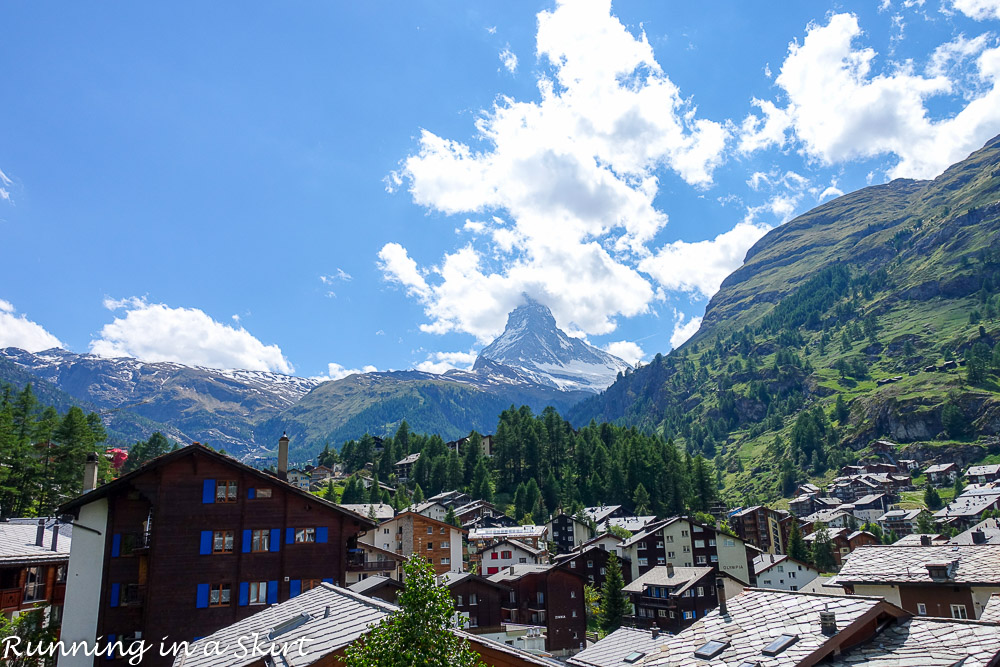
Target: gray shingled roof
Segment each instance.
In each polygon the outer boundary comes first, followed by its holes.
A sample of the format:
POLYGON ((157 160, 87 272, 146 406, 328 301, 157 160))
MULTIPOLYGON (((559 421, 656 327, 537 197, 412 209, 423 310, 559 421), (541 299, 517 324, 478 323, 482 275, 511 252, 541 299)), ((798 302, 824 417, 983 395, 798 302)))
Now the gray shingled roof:
POLYGON ((835 614, 838 631, 842 631, 869 613, 875 614, 878 608, 904 613, 880 598, 857 596, 834 596, 756 589, 749 589, 727 601, 727 613, 722 615, 715 609, 673 638, 654 656, 646 658, 645 667, 704 667, 708 665, 739 665, 744 662, 769 667, 797 665, 831 639, 821 631, 820 612, 829 611, 835 614), (782 635, 797 635, 796 642, 777 655, 771 657, 762 655, 763 649, 782 635), (695 652, 708 642, 713 641, 729 642, 729 646, 708 661, 694 656, 695 652))
POLYGON ((68 560, 71 543, 71 537, 66 536, 60 531, 56 552, 51 551, 52 539, 52 529, 45 530, 42 547, 36 546, 37 525, 14 523, 0 523, 0 564, 8 565, 64 561, 68 560))
POLYGON ((979 584, 1000 585, 1000 545, 981 545, 947 545, 920 547, 872 545, 860 547, 851 553, 834 582, 840 584, 864 583, 979 584), (927 563, 949 563, 954 561, 955 565, 949 569, 949 577, 945 579, 932 579, 927 568, 927 563))
POLYGON ((973 544, 973 532, 978 530, 983 532, 985 543, 992 544, 1000 544, 1000 520, 996 519, 985 519, 971 528, 953 537, 949 542, 951 544, 973 544))
POLYGON ((380 521, 388 520, 395 516, 395 510, 391 505, 380 503, 371 504, 369 503, 361 504, 340 504, 339 506, 366 517, 369 517, 374 507, 374 518, 380 521))
POLYGON ((978 620, 986 622, 1000 623, 1000 594, 994 593, 990 597, 979 619, 978 620))
POLYGON ((656 516, 635 516, 608 518, 602 525, 605 530, 612 526, 623 528, 633 533, 640 531, 649 524, 657 520, 656 516))
POLYGON ((633 581, 622 590, 627 593, 641 593, 646 586, 668 586, 674 588, 673 594, 680 594, 707 575, 713 573, 714 569, 710 567, 674 567, 672 573, 668 572, 669 568, 665 566, 656 566, 633 581))
POLYGON ((598 524, 602 523, 611 514, 622 507, 619 505, 612 505, 608 506, 587 507, 583 511, 587 514, 598 524))
POLYGON ((967 491, 956 498, 943 509, 934 513, 934 517, 938 519, 946 519, 952 517, 964 517, 977 516, 997 502, 1000 493, 1000 489, 977 489, 967 491))
POLYGON ((892 624, 871 640, 846 651, 828 664, 838 667, 853 667, 861 665, 870 665, 885 667, 914 666, 927 667, 987 667, 1000 653, 1000 624, 921 617, 915 617, 902 622, 892 624))
POLYGON ((972 466, 965 472, 966 476, 995 475, 1000 473, 1000 464, 993 464, 989 465, 972 466))
POLYGON ((636 662, 626 663, 623 659, 633 653, 640 653, 644 656, 654 654, 671 639, 670 635, 660 634, 654 638, 651 631, 625 627, 621 627, 581 652, 568 659, 568 664, 580 667, 625 667, 636 662))
POLYGON ((399 589, 403 589, 403 584, 395 579, 381 575, 373 575, 352 584, 347 587, 349 590, 363 595, 367 595, 376 590, 384 586, 390 586, 399 589))
POLYGON ((490 581, 501 583, 507 581, 515 580, 529 574, 544 572, 554 567, 553 565, 533 564, 516 564, 502 568, 499 572, 487 577, 490 581))

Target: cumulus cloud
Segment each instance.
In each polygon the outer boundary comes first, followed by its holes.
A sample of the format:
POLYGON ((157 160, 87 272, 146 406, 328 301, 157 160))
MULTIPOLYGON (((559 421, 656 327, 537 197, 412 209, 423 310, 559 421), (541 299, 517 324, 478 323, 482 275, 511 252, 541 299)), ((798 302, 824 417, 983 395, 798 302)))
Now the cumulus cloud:
POLYGON ((958 113, 938 120, 932 119, 926 103, 936 96, 954 94, 960 85, 933 66, 924 74, 918 74, 912 62, 897 63, 881 73, 873 73, 876 51, 855 45, 862 32, 855 14, 833 14, 825 25, 810 24, 802 44, 793 41, 775 82, 788 100, 785 106, 755 101, 762 114, 751 113, 742 123, 738 146, 747 152, 785 143, 793 136, 806 156, 826 164, 893 154, 899 160, 889 171, 890 177, 931 178, 980 147, 1000 129, 1000 48, 983 49, 969 75, 975 79, 978 92, 958 113))
POLYGON ((12 182, 1 169, 0 171, 0 198, 6 201, 10 201, 10 194, 8 189, 12 184, 12 182))
POLYGON ((607 352, 627 362, 635 367, 644 357, 645 353, 637 343, 626 340, 622 340, 609 343, 603 349, 607 352))
POLYGON ((726 276, 741 265, 748 249, 769 230, 771 226, 743 222, 710 240, 694 242, 677 241, 664 245, 654 255, 643 260, 639 268, 652 275, 667 289, 683 291, 708 298, 716 292, 726 276))
POLYGON ((675 313, 677 318, 675 322, 673 331, 670 340, 671 348, 676 349, 694 335, 699 330, 703 317, 694 317, 685 321, 685 315, 682 313, 675 313))
POLYGON ((326 375, 316 376, 313 379, 324 381, 335 381, 353 375, 374 372, 378 371, 376 367, 372 365, 366 365, 359 369, 349 369, 338 363, 328 363, 328 371, 326 375))
POLYGON ((438 374, 454 369, 471 370, 478 355, 476 352, 471 351, 467 352, 436 352, 429 355, 427 360, 416 364, 416 369, 422 371, 438 374))
POLYGON ((341 281, 347 282, 352 280, 353 278, 349 273, 338 267, 334 272, 328 275, 320 275, 320 281, 325 285, 330 285, 336 282, 341 281))
POLYGON ((26 350, 30 352, 36 352, 52 348, 61 348, 65 347, 61 341, 36 322, 30 320, 23 314, 17 314, 13 304, 0 298, 0 348, 14 347, 26 350))
POLYGON ((1000 20, 1000 0, 955 0, 953 4, 954 8, 973 19, 981 21, 991 19, 1000 20))
POLYGON ((550 306, 561 328, 596 335, 614 330, 616 317, 647 313, 658 290, 635 269, 637 260, 650 254, 647 246, 667 223, 667 216, 654 205, 661 170, 669 170, 694 187, 709 186, 714 169, 720 164, 729 133, 725 124, 699 117, 696 109, 659 66, 644 33, 633 34, 612 14, 609 0, 563 0, 551 11, 539 12, 536 51, 545 72, 538 77, 539 101, 525 102, 503 97, 476 121, 477 142, 471 145, 422 129, 418 147, 389 182, 404 181, 415 204, 450 215, 486 213, 462 229, 478 234, 478 243, 445 254, 436 265, 421 267, 398 242, 384 245, 377 260, 386 278, 398 284, 423 304, 429 321, 420 328, 432 332, 463 331, 486 341, 503 329, 506 313, 518 304, 523 292, 550 306))
POLYGON ((105 299, 104 304, 111 311, 125 311, 102 328, 98 339, 91 342, 90 352, 105 357, 130 357, 153 362, 165 361, 216 368, 256 370, 290 373, 294 370, 277 345, 265 345, 242 327, 235 327, 218 322, 201 310, 194 308, 173 308, 161 303, 148 303, 144 298, 130 297, 122 300, 105 299))
POLYGON ((507 45, 499 54, 499 58, 504 68, 512 74, 516 73, 518 65, 518 57, 510 49, 507 45))

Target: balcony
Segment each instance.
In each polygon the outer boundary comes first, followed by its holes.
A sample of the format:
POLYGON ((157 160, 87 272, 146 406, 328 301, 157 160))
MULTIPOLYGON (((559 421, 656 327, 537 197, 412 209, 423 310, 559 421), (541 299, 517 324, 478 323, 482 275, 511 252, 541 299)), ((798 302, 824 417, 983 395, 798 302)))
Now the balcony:
POLYGON ((146 593, 146 587, 138 584, 127 584, 121 588, 120 605, 124 607, 139 607, 143 606, 146 593))
POLYGON ((398 563, 390 559, 385 560, 367 561, 363 552, 349 552, 346 565, 348 571, 355 572, 390 571, 396 569, 398 563))
POLYGON ((0 590, 0 609, 17 609, 21 607, 23 593, 22 589, 18 588, 6 589, 0 590))

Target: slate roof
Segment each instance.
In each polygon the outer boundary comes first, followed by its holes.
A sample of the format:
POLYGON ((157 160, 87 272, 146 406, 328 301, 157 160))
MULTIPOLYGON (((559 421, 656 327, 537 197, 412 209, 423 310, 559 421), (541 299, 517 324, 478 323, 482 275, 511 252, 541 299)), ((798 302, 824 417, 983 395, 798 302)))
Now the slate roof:
POLYGON ((893 546, 901 546, 918 547, 923 546, 921 543, 921 538, 926 537, 930 537, 932 546, 935 544, 940 545, 948 542, 947 538, 943 538, 940 534, 921 534, 915 533, 903 537, 893 543, 893 546))
POLYGON ((979 489, 972 491, 966 492, 956 498, 944 508, 934 513, 934 518, 945 519, 953 517, 970 517, 977 516, 996 503, 1000 497, 1000 489, 979 489))
POLYGON ((994 592, 990 597, 986 604, 980 617, 978 620, 986 622, 1000 623, 1000 594, 994 592))
POLYGON ((656 516, 631 516, 627 517, 615 517, 607 519, 602 525, 605 530, 612 526, 623 528, 633 533, 636 533, 652 522, 656 521, 656 516))
POLYGON ((382 521, 390 519, 395 516, 395 511, 392 506, 384 503, 379 503, 373 504, 366 503, 362 504, 340 504, 339 506, 368 518, 374 507, 374 515, 375 519, 382 521))
POLYGON ((860 665, 871 665, 885 667, 914 666, 927 667, 988 667, 1000 653, 1000 625, 978 621, 957 620, 925 617, 914 617, 901 622, 891 624, 869 641, 847 650, 827 664, 837 667, 854 667, 860 665))
POLYGON ((403 465, 415 463, 420 457, 420 452, 411 454, 396 462, 394 465, 403 465))
POLYGON ((965 472, 966 476, 996 475, 1000 472, 1000 464, 972 466, 965 472))
POLYGON ((502 590, 509 590, 510 587, 497 581, 493 581, 486 577, 472 572, 449 572, 436 577, 438 584, 450 588, 470 579, 480 581, 486 584, 502 590))
POLYGON ((886 521, 890 520, 905 521, 911 521, 916 519, 923 510, 919 509, 895 509, 885 512, 877 521, 886 521))
POLYGON ((588 507, 584 508, 584 512, 592 518, 596 524, 600 524, 609 517, 609 515, 622 508, 620 505, 612 505, 610 506, 588 507))
POLYGON ((926 474, 938 473, 947 472, 956 468, 956 464, 952 463, 948 463, 944 464, 936 464, 929 467, 923 472, 926 474))
POLYGON ((635 534, 629 539, 622 543, 622 547, 626 548, 639 541, 658 531, 664 527, 674 522, 679 520, 679 517, 673 517, 671 518, 658 520, 647 525, 640 531, 635 534))
POLYGON ((821 631, 820 612, 829 611, 835 614, 838 631, 842 632, 857 622, 866 623, 883 610, 898 616, 906 613, 877 597, 822 595, 759 589, 748 589, 727 601, 727 613, 722 616, 716 608, 675 636, 655 656, 647 657, 643 667, 704 667, 708 665, 725 665, 758 664, 762 667, 789 666, 798 664, 813 654, 831 639, 821 631), (797 640, 775 657, 764 656, 762 650, 784 634, 797 636, 797 640), (698 658, 693 654, 710 640, 728 642, 729 646, 709 660, 698 658))
POLYGON ((672 594, 679 595, 706 576, 714 573, 714 569, 710 567, 674 567, 672 574, 668 574, 668 566, 656 566, 624 587, 623 591, 627 593, 641 593, 646 586, 667 586, 672 587, 672 594))
POLYGON ((348 586, 348 590, 364 595, 369 595, 373 592, 385 586, 401 589, 404 587, 402 583, 391 578, 380 575, 373 575, 348 586))
POLYGON ((905 546, 887 545, 869 545, 858 548, 851 553, 834 582, 840 584, 865 583, 877 584, 881 583, 952 584, 979 584, 1000 585, 1000 545, 945 545, 916 548, 905 546), (948 579, 932 579, 926 567, 928 563, 946 563, 956 561, 956 566, 950 568, 948 579))
POLYGON ((626 663, 624 658, 637 652, 643 656, 654 654, 671 639, 671 635, 663 634, 654 637, 651 631, 627 627, 621 627, 594 644, 567 660, 568 664, 580 667, 626 667, 637 662, 626 663))
POLYGON ((983 532, 986 544, 1000 544, 1000 520, 996 519, 985 519, 969 529, 953 537, 949 542, 951 544, 973 544, 973 532, 978 530, 983 532))
POLYGON ((486 578, 492 582, 503 583, 503 582, 516 580, 526 575, 545 572, 553 568, 553 565, 544 564, 515 564, 515 565, 504 567, 498 572, 486 578))
POLYGON ((0 565, 13 565, 68 561, 71 543, 71 537, 66 536, 60 531, 56 552, 51 551, 52 539, 52 532, 51 528, 45 531, 41 548, 35 545, 37 530, 37 518, 35 524, 7 523, 0 523, 0 565))
POLYGON ((850 513, 839 508, 837 509, 823 509, 801 518, 802 521, 807 522, 812 522, 829 523, 841 517, 850 515, 850 513))
POLYGON ((760 576, 764 572, 777 565, 785 563, 793 563, 804 567, 810 570, 816 569, 803 562, 793 559, 786 555, 760 554, 753 559, 753 565, 756 576, 760 576))

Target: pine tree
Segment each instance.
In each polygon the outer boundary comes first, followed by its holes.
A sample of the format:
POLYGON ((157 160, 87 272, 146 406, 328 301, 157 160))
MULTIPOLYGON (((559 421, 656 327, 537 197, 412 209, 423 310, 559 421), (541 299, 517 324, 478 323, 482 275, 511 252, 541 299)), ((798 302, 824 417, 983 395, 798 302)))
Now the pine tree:
POLYGON ((391 615, 369 631, 347 649, 344 662, 347 667, 411 667, 416 664, 425 667, 485 667, 466 639, 452 632, 455 614, 454 603, 449 590, 436 583, 433 567, 421 557, 412 557, 404 564, 405 586, 398 599, 399 611, 391 615))
POLYGON ((810 557, 806 543, 803 537, 797 520, 793 520, 789 535, 787 549, 787 553, 790 558, 803 562, 809 562, 810 557))
POLYGON ((610 633, 617 629, 621 626, 622 619, 628 609, 628 602, 623 590, 625 584, 619 561, 614 551, 609 551, 606 569, 606 577, 602 589, 602 596, 600 622, 601 629, 606 633, 610 633))
POLYGON ((940 510, 943 506, 943 502, 938 491, 933 487, 929 486, 926 490, 924 496, 924 502, 927 508, 932 511, 940 510))
POLYGON ((424 493, 422 489, 419 484, 416 484, 414 490, 412 497, 412 504, 418 504, 424 502, 425 498, 424 493))
POLYGON ((449 524, 460 528, 461 525, 453 507, 448 507, 444 521, 449 524))
POLYGON ((639 516, 644 516, 650 514, 650 497, 648 492, 641 482, 637 486, 633 494, 634 509, 634 513, 639 516))
POLYGON ((935 523, 931 514, 927 512, 921 512, 917 518, 916 528, 918 533, 923 534, 936 534, 938 531, 935 523))
POLYGON ((472 493, 473 497, 488 502, 493 502, 493 490, 490 472, 486 465, 485 460, 481 458, 475 467, 472 493))
POLYGON ((813 565, 822 573, 835 571, 836 563, 833 552, 833 545, 828 531, 825 525, 821 525, 813 542, 812 555, 813 565))
POLYGON ((848 407, 844 399, 843 394, 838 393, 834 410, 834 414, 837 421, 841 426, 846 425, 850 415, 848 407))

